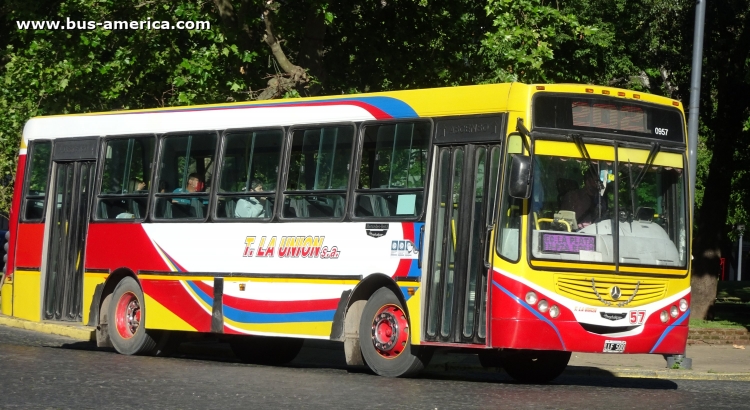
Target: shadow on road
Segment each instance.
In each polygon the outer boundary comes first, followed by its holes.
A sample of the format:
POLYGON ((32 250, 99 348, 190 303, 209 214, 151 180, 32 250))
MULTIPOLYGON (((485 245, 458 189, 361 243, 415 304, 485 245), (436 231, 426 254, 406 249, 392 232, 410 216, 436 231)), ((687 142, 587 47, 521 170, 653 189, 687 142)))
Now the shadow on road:
MULTIPOLYGON (((522 384, 515 381, 502 370, 492 369, 481 369, 474 355, 436 353, 437 366, 433 365, 419 375, 418 379, 463 381, 481 383, 522 384), (463 365, 451 366, 454 361, 463 365)), ((551 383, 550 386, 572 386, 659 390, 674 390, 679 387, 674 381, 652 378, 621 378, 601 368, 577 366, 568 366, 565 372, 551 383)), ((365 366, 346 366, 342 343, 322 340, 306 340, 301 351, 293 361, 278 368, 298 368, 343 370, 355 374, 367 374, 378 377, 365 366)), ((195 337, 191 334, 179 335, 168 344, 163 344, 170 348, 162 350, 160 355, 177 359, 203 360, 207 361, 241 363, 234 355, 229 345, 215 337, 195 337)), ((112 348, 98 348, 94 342, 75 342, 47 347, 64 349, 100 351, 116 354, 112 348)))

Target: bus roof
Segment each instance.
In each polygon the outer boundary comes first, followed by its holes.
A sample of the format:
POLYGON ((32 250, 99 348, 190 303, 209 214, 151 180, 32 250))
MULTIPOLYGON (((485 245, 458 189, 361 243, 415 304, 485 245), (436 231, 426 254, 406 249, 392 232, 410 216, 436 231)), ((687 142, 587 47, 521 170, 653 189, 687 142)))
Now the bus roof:
POLYGON ((320 123, 347 122, 387 119, 452 116, 510 111, 528 111, 530 97, 536 92, 591 93, 681 107, 678 102, 663 97, 614 88, 575 84, 540 84, 505 83, 498 84, 451 87, 291 99, 229 103, 191 106, 35 117, 29 120, 24 127, 21 149, 25 149, 28 140, 113 135, 123 135, 280 126, 320 123))

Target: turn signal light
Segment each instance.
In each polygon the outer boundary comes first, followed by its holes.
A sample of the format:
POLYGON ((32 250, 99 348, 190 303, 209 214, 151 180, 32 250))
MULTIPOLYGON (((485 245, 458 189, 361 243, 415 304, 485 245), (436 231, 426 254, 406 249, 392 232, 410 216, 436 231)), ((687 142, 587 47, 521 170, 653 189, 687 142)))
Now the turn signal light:
POLYGON ((678 306, 672 306, 670 310, 670 315, 674 318, 678 317, 679 311, 677 307, 678 306))
POLYGON ((688 306, 688 302, 684 298, 679 301, 679 307, 680 311, 684 312, 687 310, 688 306))
POLYGON ((559 308, 555 305, 553 305, 550 309, 549 313, 552 318, 555 318, 559 316, 560 312, 559 308))
POLYGON ((660 313, 660 318, 663 323, 666 323, 669 319, 669 313, 665 310, 660 313))
POLYGON ((530 305, 535 305, 538 300, 538 298, 535 292, 531 291, 530 291, 526 294, 525 299, 526 303, 527 303, 530 305))
POLYGON ((543 313, 545 313, 548 309, 548 302, 545 300, 540 300, 538 306, 538 310, 543 313))

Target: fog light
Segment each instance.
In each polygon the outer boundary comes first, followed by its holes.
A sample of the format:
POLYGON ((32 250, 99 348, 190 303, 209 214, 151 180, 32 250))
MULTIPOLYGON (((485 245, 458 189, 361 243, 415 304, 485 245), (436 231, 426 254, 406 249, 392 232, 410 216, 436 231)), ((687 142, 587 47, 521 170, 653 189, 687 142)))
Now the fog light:
POLYGON ((665 310, 660 313, 660 318, 663 323, 666 323, 669 319, 669 313, 665 310))
POLYGON ((686 311, 688 307, 688 301, 687 303, 686 299, 681 299, 679 302, 679 307, 680 311, 684 312, 686 311))
POLYGON ((672 306, 670 310, 670 313, 673 318, 675 318, 678 316, 679 312, 677 306, 672 306))
POLYGON ((536 293, 532 291, 530 291, 526 294, 525 299, 525 301, 530 305, 535 305, 538 299, 536 293))
POLYGON ((540 300, 538 306, 538 310, 543 313, 547 311, 549 306, 548 307, 548 302, 545 300, 540 300))
POLYGON ((550 309, 549 313, 552 318, 555 318, 559 316, 560 312, 559 308, 555 305, 553 305, 550 309))

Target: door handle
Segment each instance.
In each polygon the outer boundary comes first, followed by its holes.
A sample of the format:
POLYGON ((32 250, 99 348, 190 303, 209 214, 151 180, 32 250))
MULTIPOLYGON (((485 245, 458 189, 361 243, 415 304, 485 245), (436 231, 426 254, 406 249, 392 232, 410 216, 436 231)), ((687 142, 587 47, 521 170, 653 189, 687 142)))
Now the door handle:
POLYGON ((418 268, 421 269, 422 267, 422 257, 424 249, 425 240, 424 235, 425 227, 424 223, 420 228, 420 246, 418 258, 418 268))
POLYGON ((485 237, 484 252, 483 257, 484 266, 489 269, 491 266, 490 259, 489 261, 488 257, 490 250, 491 235, 493 230, 493 226, 490 226, 486 228, 485 237))

